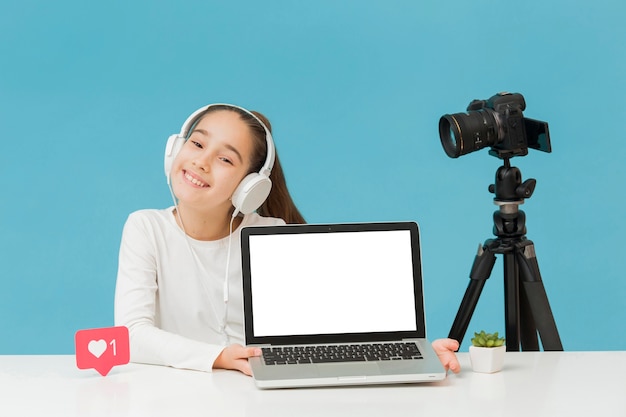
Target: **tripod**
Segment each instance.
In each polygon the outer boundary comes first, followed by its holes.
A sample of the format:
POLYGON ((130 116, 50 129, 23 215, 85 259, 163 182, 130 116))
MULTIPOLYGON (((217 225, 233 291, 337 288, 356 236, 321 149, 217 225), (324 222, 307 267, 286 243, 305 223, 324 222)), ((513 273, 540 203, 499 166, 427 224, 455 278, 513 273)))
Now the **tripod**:
POLYGON ((483 246, 479 248, 470 272, 470 281, 448 336, 461 343, 486 281, 490 275, 496 260, 496 254, 504 254, 504 274, 506 351, 518 351, 520 347, 524 351, 539 351, 539 333, 544 351, 563 351, 562 345, 540 274, 533 243, 526 238, 525 213, 518 209, 519 205, 532 196, 536 183, 535 178, 522 182, 520 169, 511 166, 508 158, 504 158, 504 165, 497 170, 495 184, 489 185, 489 191, 495 194, 494 202, 500 207, 494 214, 494 225, 493 232, 497 239, 487 239, 483 246))

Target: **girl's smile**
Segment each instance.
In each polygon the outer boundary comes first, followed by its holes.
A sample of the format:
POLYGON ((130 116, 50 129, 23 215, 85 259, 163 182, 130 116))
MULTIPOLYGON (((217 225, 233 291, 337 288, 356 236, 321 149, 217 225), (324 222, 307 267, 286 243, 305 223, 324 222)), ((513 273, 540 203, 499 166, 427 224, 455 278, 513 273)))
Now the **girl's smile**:
POLYGON ((195 175, 189 171, 185 170, 183 170, 183 175, 187 182, 194 186, 201 188, 209 188, 210 186, 199 177, 195 175))

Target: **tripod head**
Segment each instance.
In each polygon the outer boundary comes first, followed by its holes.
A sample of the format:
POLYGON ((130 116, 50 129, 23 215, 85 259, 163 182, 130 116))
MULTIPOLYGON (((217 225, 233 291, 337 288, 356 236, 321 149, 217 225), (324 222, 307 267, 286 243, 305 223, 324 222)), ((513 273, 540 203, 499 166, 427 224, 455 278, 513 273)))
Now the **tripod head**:
POLYGON ((522 175, 519 169, 511 166, 509 158, 504 158, 504 164, 497 171, 495 177, 495 184, 489 185, 489 192, 495 194, 494 203, 499 206, 499 210, 494 213, 494 223, 493 234, 500 238, 520 238, 526 234, 525 219, 525 213, 519 209, 519 205, 523 204, 525 199, 530 198, 534 191, 536 184, 536 180, 532 178, 522 182, 522 175))

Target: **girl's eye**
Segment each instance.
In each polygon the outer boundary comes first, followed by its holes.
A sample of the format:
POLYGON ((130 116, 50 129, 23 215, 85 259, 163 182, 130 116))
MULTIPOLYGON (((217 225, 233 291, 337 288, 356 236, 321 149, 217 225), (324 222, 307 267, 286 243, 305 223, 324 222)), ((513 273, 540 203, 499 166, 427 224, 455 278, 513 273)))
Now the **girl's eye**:
POLYGON ((233 165, 232 161, 228 158, 224 157, 221 157, 220 160, 227 163, 231 165, 233 165))
POLYGON ((190 140, 193 145, 199 148, 202 148, 202 146, 199 142, 192 140, 190 140))

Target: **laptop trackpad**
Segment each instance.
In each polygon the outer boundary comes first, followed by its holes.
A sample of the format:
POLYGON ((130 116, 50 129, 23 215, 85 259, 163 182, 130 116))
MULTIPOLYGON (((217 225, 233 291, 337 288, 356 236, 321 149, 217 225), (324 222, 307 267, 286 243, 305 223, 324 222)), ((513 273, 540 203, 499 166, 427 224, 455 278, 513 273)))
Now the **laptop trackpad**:
POLYGON ((359 376, 380 375, 380 370, 377 363, 369 362, 360 362, 356 363, 344 363, 318 364, 316 367, 321 377, 359 376))

